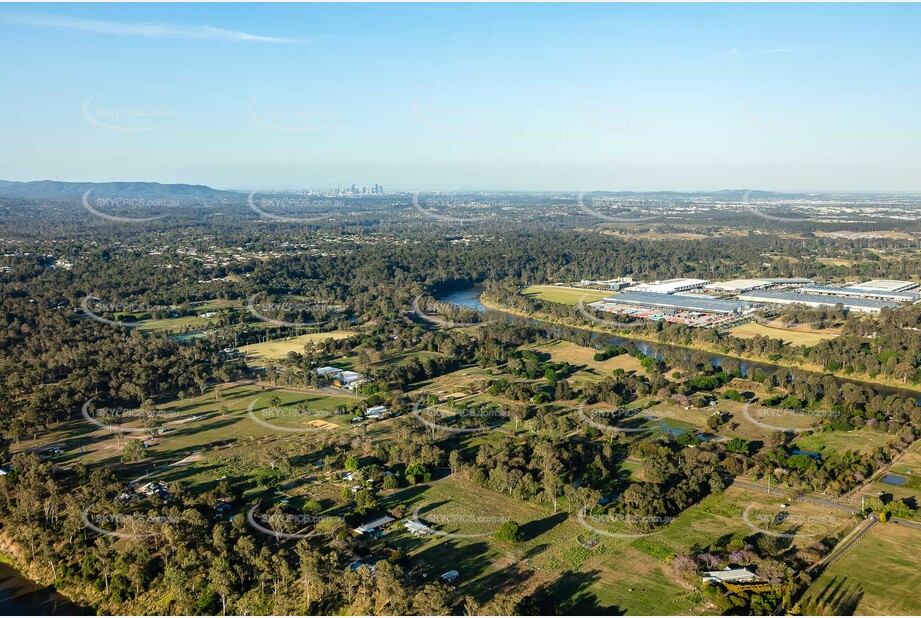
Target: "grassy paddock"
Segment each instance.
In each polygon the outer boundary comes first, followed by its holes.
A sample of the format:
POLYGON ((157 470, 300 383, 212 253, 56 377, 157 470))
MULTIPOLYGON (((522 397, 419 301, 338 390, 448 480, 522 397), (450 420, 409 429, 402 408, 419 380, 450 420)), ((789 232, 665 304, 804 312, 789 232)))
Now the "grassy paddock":
POLYGON ((310 333, 285 339, 275 340, 243 346, 239 348, 240 353, 250 362, 255 365, 263 364, 268 361, 282 359, 290 352, 303 353, 305 345, 310 342, 320 342, 329 339, 340 340, 357 334, 352 331, 333 331, 327 332, 310 333))
POLYGON ((614 614, 625 613, 645 615, 678 613, 699 614, 704 608, 689 597, 687 589, 674 580, 668 564, 634 547, 628 539, 603 538, 593 549, 585 549, 578 540, 594 536, 563 509, 555 513, 549 505, 541 506, 520 501, 503 494, 480 488, 458 474, 428 485, 411 487, 392 494, 387 505, 402 504, 410 515, 418 506, 420 519, 440 531, 479 536, 463 538, 438 536, 415 538, 397 529, 386 538, 389 545, 406 549, 414 559, 428 565, 431 578, 453 568, 460 572, 459 588, 485 602, 498 590, 516 595, 540 590, 538 597, 548 604, 546 611, 557 610, 561 613, 614 614), (494 531, 505 518, 520 523, 524 538, 517 545, 500 542, 493 538, 494 531))
POLYGON ((886 445, 893 437, 883 432, 866 429, 848 431, 821 431, 808 435, 797 437, 794 441, 794 445, 801 450, 818 452, 824 454, 833 452, 842 453, 849 451, 856 451, 864 454, 871 453, 874 449, 886 445))
POLYGON ((804 600, 822 603, 832 615, 918 615, 921 611, 921 597, 918 593, 917 580, 917 559, 918 549, 921 545, 921 531, 890 523, 877 525, 838 560, 825 570, 804 595, 804 600))
POLYGON ((780 322, 776 321, 769 324, 762 324, 755 322, 750 322, 733 328, 729 331, 733 336, 741 338, 752 338, 759 335, 775 339, 779 339, 794 346, 804 346, 808 347, 816 345, 822 341, 835 338, 841 333, 835 329, 825 329, 819 330, 800 326, 792 328, 785 328, 780 322))

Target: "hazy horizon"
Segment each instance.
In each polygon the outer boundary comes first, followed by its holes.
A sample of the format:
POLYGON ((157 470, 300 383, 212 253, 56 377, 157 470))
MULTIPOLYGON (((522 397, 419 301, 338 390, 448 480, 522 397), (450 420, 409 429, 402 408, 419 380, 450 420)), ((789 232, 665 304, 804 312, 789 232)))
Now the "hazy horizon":
POLYGON ((0 164, 9 180, 123 181, 202 184, 217 188, 316 188, 379 183, 392 190, 595 191, 711 191, 740 187, 783 192, 920 193, 915 151, 921 134, 921 120, 917 113, 921 8, 916 5, 343 5, 6 5, 0 8, 0 50, 17 61, 0 68, 0 80, 11 95, 0 100, 0 113, 8 120, 0 164))

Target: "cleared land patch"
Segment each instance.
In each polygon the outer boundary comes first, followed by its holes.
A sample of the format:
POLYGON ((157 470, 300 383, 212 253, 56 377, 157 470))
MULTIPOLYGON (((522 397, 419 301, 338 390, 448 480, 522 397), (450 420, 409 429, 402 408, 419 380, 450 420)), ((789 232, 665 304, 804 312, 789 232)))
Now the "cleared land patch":
POLYGON ((339 340, 347 338, 357 333, 351 331, 332 331, 306 334, 291 338, 246 345, 239 348, 239 352, 250 362, 255 365, 263 364, 268 361, 282 359, 290 352, 303 353, 305 345, 310 342, 320 342, 329 339, 339 340))
POLYGON ((522 348, 550 354, 554 362, 566 362, 577 368, 583 368, 576 372, 576 378, 597 379, 608 376, 615 370, 619 368, 627 372, 634 371, 641 373, 646 373, 639 361, 634 357, 627 354, 619 355, 604 361, 595 361, 594 356, 599 350, 581 346, 565 341, 555 341, 543 345, 535 346, 523 346, 522 348))
POLYGON ((800 326, 789 328, 783 326, 781 322, 775 321, 768 324, 762 324, 754 322, 750 322, 730 329, 730 335, 741 338, 752 338, 759 335, 775 339, 780 339, 794 346, 814 346, 822 341, 835 338, 841 333, 835 329, 826 329, 818 330, 800 326))

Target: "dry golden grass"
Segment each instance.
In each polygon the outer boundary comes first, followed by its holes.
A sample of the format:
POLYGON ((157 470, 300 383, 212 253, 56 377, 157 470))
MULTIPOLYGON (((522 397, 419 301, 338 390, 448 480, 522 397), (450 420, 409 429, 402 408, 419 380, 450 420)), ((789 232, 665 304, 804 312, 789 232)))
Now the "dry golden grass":
POLYGON ((271 341, 243 346, 239 348, 239 352, 249 361, 257 365, 266 361, 282 359, 291 351, 302 353, 305 345, 312 341, 324 341, 328 339, 344 339, 357 333, 350 331, 336 331, 332 332, 311 333, 288 339, 271 341))
POLYGON ((586 368, 579 372, 579 377, 588 378, 609 376, 615 369, 622 369, 627 372, 634 371, 641 373, 645 372, 637 359, 627 354, 620 355, 605 361, 594 361, 594 355, 599 351, 592 348, 582 347, 572 343, 563 341, 555 341, 544 345, 527 348, 550 354, 554 362, 567 362, 573 366, 582 366, 586 368))
POLYGON ((761 324, 753 321, 730 329, 730 334, 740 338, 751 338, 759 335, 781 340, 795 346, 813 346, 825 340, 837 337, 841 331, 837 329, 825 329, 819 330, 806 326, 795 326, 790 328, 783 326, 781 322, 775 321, 768 324, 761 324))

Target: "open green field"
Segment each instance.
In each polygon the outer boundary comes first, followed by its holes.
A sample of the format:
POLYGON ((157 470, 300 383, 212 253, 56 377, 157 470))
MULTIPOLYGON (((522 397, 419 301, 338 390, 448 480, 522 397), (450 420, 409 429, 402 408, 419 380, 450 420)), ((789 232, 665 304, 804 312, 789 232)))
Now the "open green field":
POLYGON ((273 340, 239 347, 240 354, 244 356, 248 363, 257 366, 263 365, 269 361, 282 359, 290 352, 304 353, 304 345, 310 342, 318 342, 330 339, 338 340, 347 338, 357 333, 350 331, 334 331, 311 333, 285 339, 273 340))
POLYGON ((918 591, 918 552, 921 547, 921 531, 892 523, 877 524, 838 560, 826 569, 805 594, 806 610, 813 611, 810 603, 820 603, 829 614, 838 615, 918 615, 921 611, 921 595, 918 591))
POLYGON ((580 288, 576 288, 548 285, 534 285, 523 290, 522 294, 529 297, 535 297, 546 301, 569 305, 577 305, 581 298, 585 303, 597 301, 610 296, 613 292, 580 288))
MULTIPOLYGON (((338 418, 328 412, 342 406, 356 403, 355 398, 270 388, 249 384, 241 384, 224 389, 218 401, 213 391, 186 399, 157 402, 157 408, 162 411, 164 433, 151 437, 145 432, 120 432, 114 429, 99 427, 82 418, 52 426, 39 440, 22 442, 13 446, 14 451, 38 449, 52 445, 62 446, 65 452, 54 459, 58 465, 72 465, 78 463, 109 466, 120 476, 129 479, 174 463, 193 454, 204 464, 192 464, 190 468, 210 468, 209 459, 259 448, 258 441, 268 438, 275 438, 308 440, 348 424, 349 416, 338 418), (124 464, 120 458, 124 444, 131 439, 141 439, 149 444, 146 458, 138 463, 124 464), (273 396, 280 398, 280 408, 289 412, 267 411, 273 396), (249 405, 254 402, 254 415, 265 423, 260 423, 249 416, 249 405), (298 406, 307 411, 317 411, 315 415, 297 412, 298 406), (336 426, 313 423, 318 419, 336 426)), ((123 428, 139 429, 143 426, 135 414, 124 417, 123 428)), ((185 481, 194 473, 182 475, 185 481)))
POLYGON ((825 329, 819 330, 803 327, 786 328, 778 320, 769 324, 762 324, 755 322, 751 322, 734 327, 728 332, 733 336, 741 338, 751 338, 759 335, 775 339, 780 339, 794 346, 813 346, 825 340, 837 337, 841 332, 835 329, 825 329))
POLYGON ((762 492, 733 487, 707 498, 678 516, 659 532, 642 537, 620 536, 639 532, 601 514, 584 518, 585 526, 563 508, 555 514, 550 507, 522 502, 503 494, 480 488, 458 474, 424 485, 400 490, 387 497, 387 507, 401 505, 408 518, 415 512, 420 520, 445 535, 416 538, 403 531, 401 524, 395 524, 385 539, 388 546, 404 548, 412 558, 427 565, 430 578, 453 568, 460 572, 460 589, 485 603, 496 588, 516 595, 534 591, 560 613, 699 614, 705 610, 698 597, 676 579, 667 562, 676 554, 706 551, 713 542, 750 537, 759 528, 792 536, 791 545, 805 548, 826 537, 840 537, 857 522, 847 514, 829 513, 826 507, 806 502, 791 502, 787 494, 762 492), (501 522, 510 519, 522 525, 524 540, 515 546, 496 541, 492 535, 501 522), (597 538, 598 544, 588 550, 579 542, 597 538), (778 523, 776 518, 783 512, 787 519, 778 523))
POLYGON ((428 566, 429 579, 454 568, 460 572, 459 587, 465 593, 487 602, 497 590, 517 595, 536 591, 547 606, 545 611, 571 614, 590 613, 668 614, 677 613, 700 614, 703 609, 687 588, 675 581, 667 564, 638 550, 626 539, 605 538, 592 549, 585 549, 577 539, 593 535, 563 510, 554 514, 551 508, 522 502, 508 496, 480 488, 457 475, 423 486, 417 486, 395 492, 388 500, 388 504, 403 504, 409 517, 418 508, 419 519, 440 532, 470 536, 462 537, 434 536, 417 539, 395 527, 386 539, 389 545, 406 549, 414 560, 420 560, 428 566), (495 528, 508 518, 521 524, 524 539, 521 543, 510 545, 493 539, 495 528))
POLYGON ((843 453, 847 451, 855 451, 866 454, 871 452, 878 447, 885 446, 893 437, 881 431, 874 431, 870 429, 861 429, 849 431, 821 431, 808 435, 801 435, 794 440, 793 445, 801 450, 818 452, 823 455, 829 452, 843 453))
POLYGON ((785 491, 773 494, 732 486, 721 493, 709 496, 680 514, 658 533, 633 541, 634 545, 651 552, 660 551, 664 554, 696 553, 704 550, 715 541, 727 542, 731 539, 745 539, 761 529, 772 533, 791 535, 789 542, 796 547, 810 546, 825 537, 840 535, 858 523, 853 517, 837 512, 830 513, 826 507, 806 502, 791 502, 785 491), (776 524, 774 518, 784 512, 786 519, 776 524), (781 503, 788 503, 787 509, 780 507, 781 503))
POLYGON ((207 319, 196 315, 171 318, 144 320, 136 323, 136 329, 143 332, 156 332, 177 333, 187 331, 202 330, 215 321, 214 319, 207 319))
MULTIPOLYGON (((663 401, 649 408, 646 412, 667 420, 687 424, 694 427, 701 432, 710 432, 707 422, 710 416, 717 411, 723 414, 724 422, 715 433, 730 439, 736 437, 748 440, 766 440, 774 430, 799 429, 808 428, 817 422, 817 418, 803 415, 790 414, 785 411, 778 412, 755 403, 746 408, 744 403, 718 398, 714 407, 697 408, 691 407, 687 410, 673 400, 663 401)), ((744 391, 743 387, 731 384, 729 386, 744 391)))

